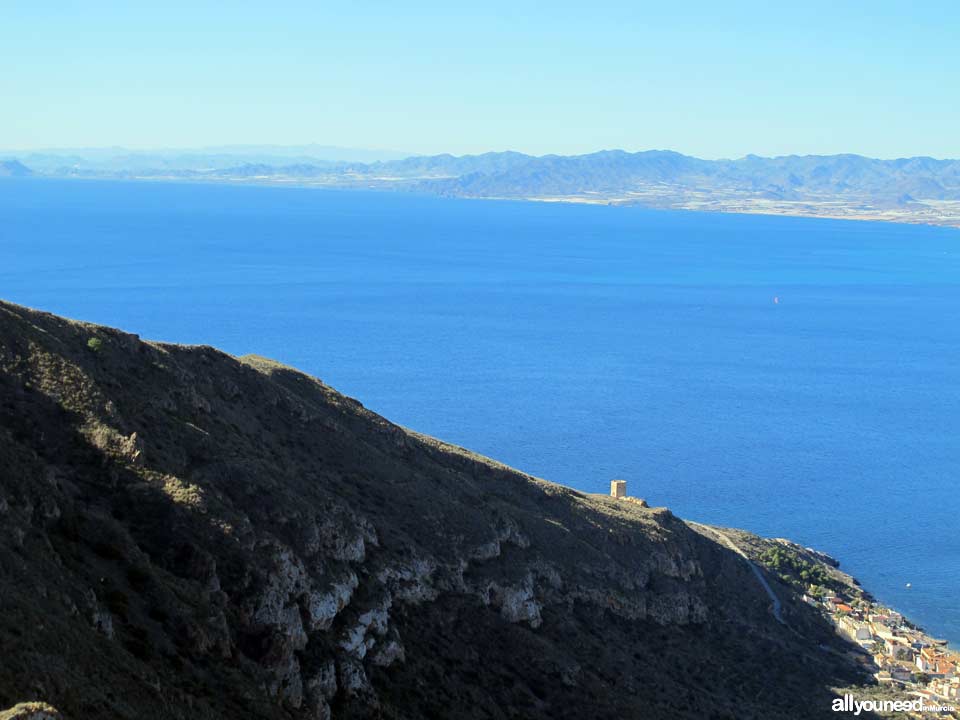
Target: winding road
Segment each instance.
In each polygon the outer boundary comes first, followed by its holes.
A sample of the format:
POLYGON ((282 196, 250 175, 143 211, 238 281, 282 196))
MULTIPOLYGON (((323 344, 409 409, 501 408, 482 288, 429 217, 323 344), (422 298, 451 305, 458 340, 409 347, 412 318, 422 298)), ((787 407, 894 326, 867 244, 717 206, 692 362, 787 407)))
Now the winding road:
POLYGON ((774 617, 779 623, 786 625, 782 612, 782 604, 760 569, 732 539, 725 533, 717 529, 694 522, 689 523, 694 525, 712 535, 742 558, 750 567, 761 586, 769 597, 772 603, 771 610, 774 617))

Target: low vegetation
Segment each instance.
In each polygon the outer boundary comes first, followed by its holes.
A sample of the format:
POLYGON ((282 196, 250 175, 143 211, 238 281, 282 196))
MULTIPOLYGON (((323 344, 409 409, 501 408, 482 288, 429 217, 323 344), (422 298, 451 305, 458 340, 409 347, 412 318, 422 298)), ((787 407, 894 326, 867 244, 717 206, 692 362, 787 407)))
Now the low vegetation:
POLYGON ((784 583, 798 586, 803 589, 813 586, 820 589, 839 590, 840 583, 828 573, 822 565, 810 562, 802 558, 794 551, 785 547, 772 547, 762 552, 758 558, 761 563, 775 572, 784 583))

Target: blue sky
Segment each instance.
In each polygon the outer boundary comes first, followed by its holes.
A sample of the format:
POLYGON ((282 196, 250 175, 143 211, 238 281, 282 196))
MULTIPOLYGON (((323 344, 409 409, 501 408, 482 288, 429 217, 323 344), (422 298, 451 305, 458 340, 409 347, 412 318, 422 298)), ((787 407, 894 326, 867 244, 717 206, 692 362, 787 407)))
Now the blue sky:
POLYGON ((535 153, 580 153, 606 148, 665 148, 709 158, 762 154, 853 152, 881 157, 916 155, 960 158, 960 2, 824 2, 539 2, 228 2, 76 2, 0 1, 3 41, 0 45, 0 148, 85 146, 182 147, 228 144, 320 144, 433 153, 513 149, 535 153))

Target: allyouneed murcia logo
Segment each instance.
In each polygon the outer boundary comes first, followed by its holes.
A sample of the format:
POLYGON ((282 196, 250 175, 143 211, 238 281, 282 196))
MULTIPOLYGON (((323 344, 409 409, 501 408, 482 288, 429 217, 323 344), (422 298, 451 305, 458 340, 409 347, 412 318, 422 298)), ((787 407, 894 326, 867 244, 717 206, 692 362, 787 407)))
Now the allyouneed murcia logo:
POLYGON ((913 700, 869 700, 861 701, 854 699, 852 695, 847 694, 840 698, 833 699, 832 710, 836 712, 848 712, 858 716, 863 712, 953 712, 957 709, 951 705, 928 705, 924 699, 920 698, 913 700))

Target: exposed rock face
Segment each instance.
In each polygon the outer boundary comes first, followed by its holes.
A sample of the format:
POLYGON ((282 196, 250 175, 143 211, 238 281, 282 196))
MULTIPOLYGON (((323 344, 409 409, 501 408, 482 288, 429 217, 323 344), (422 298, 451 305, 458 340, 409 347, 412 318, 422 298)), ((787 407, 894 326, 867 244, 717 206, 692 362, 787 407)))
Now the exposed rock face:
POLYGON ((5 711, 0 711, 0 720, 62 720, 62 716, 57 709, 45 703, 39 702, 28 702, 19 704, 5 711))
POLYGON ((828 713, 829 687, 850 679, 848 665, 817 647, 832 636, 796 604, 793 629, 774 622, 748 568, 735 555, 664 510, 577 493, 395 426, 309 377, 261 358, 236 359, 209 348, 144 343, 132 336, 0 303, 0 608, 0 648, 0 704, 41 696, 77 718, 630 717, 794 717, 816 697, 828 713))

